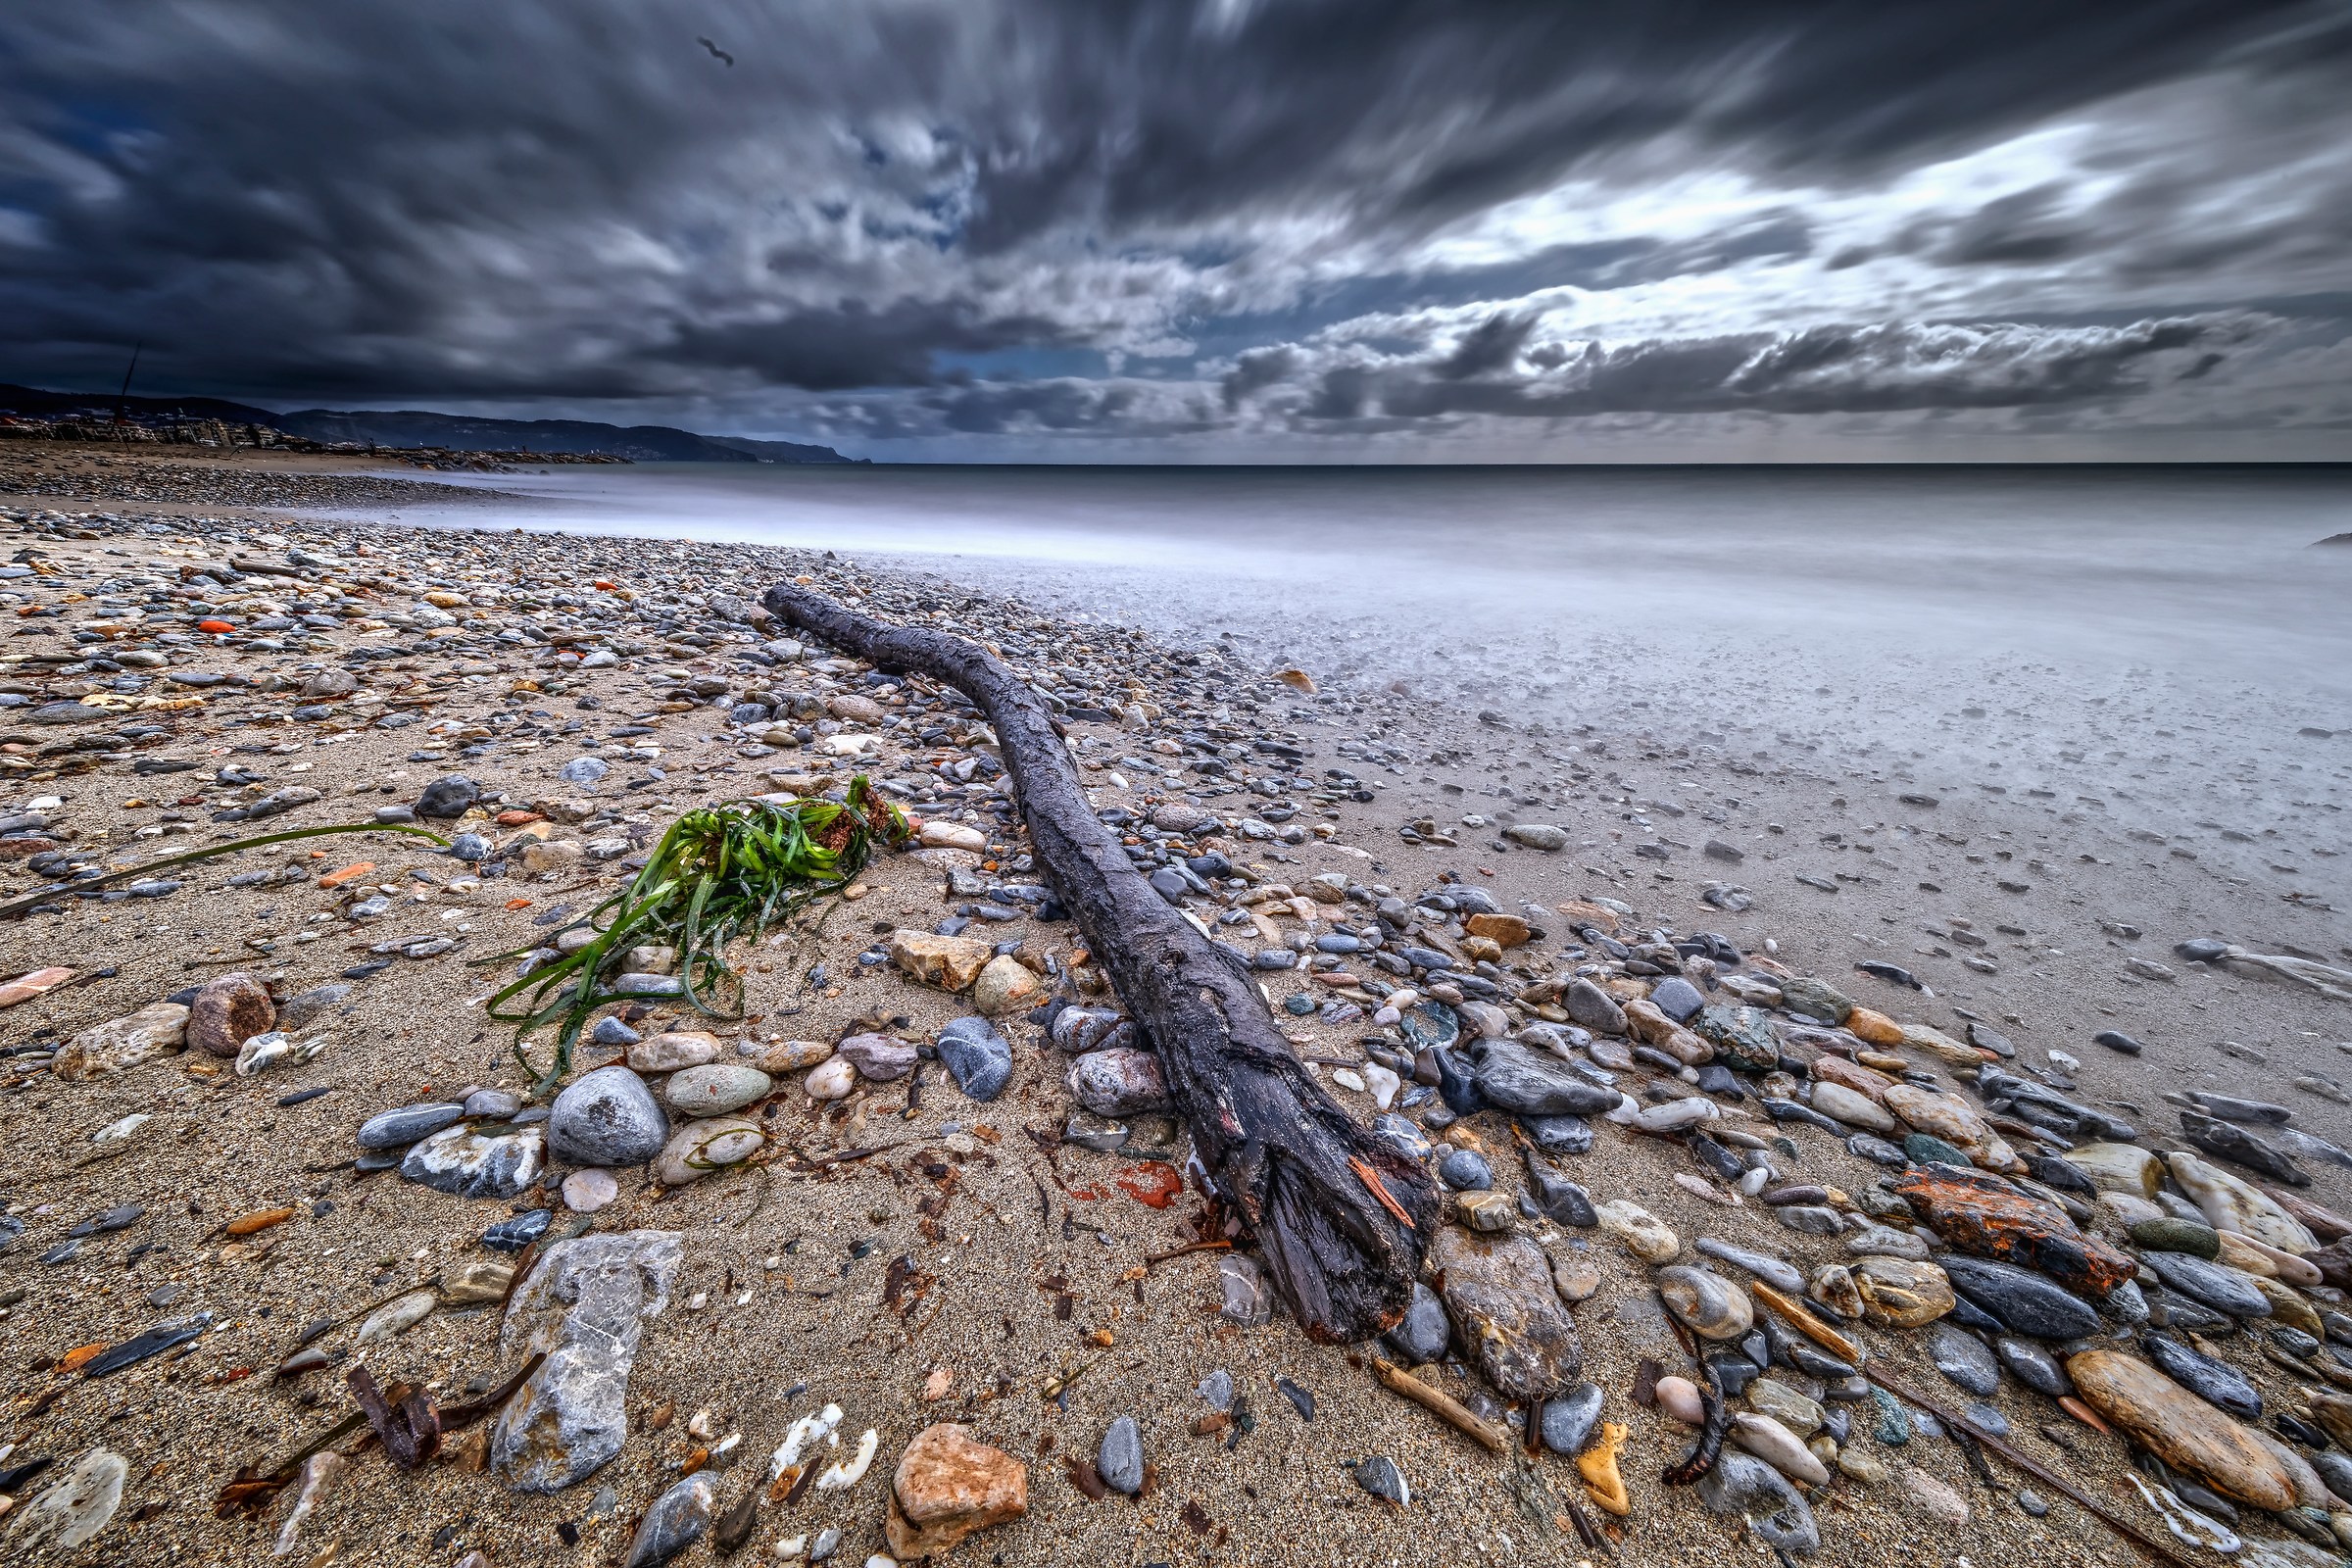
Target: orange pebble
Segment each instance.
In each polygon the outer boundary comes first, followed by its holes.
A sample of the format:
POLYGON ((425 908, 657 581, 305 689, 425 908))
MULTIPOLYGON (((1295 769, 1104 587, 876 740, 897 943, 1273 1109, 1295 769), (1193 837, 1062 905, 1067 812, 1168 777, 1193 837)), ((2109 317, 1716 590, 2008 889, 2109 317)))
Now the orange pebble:
POLYGON ((2076 1396, 2063 1396, 2057 1400, 2061 1407, 2078 1420, 2103 1434, 2112 1435, 2113 1429, 2094 1411, 2076 1396))
POLYGON ((224 1228, 227 1235, 243 1237, 276 1225, 293 1217, 296 1211, 293 1207, 281 1207, 248 1213, 229 1222, 224 1228))
POLYGON ((323 889, 338 888, 375 869, 375 862, 360 861, 321 875, 318 885, 323 889))

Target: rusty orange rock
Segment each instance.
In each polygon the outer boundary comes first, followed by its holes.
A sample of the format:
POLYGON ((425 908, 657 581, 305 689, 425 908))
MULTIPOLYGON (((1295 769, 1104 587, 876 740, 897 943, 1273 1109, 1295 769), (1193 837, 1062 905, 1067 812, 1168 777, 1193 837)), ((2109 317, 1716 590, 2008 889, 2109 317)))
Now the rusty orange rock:
POLYGON ((318 885, 323 889, 336 889, 375 869, 377 863, 362 860, 321 875, 318 885))
POLYGON ((1465 922, 1465 928, 1471 935, 1487 938, 1505 950, 1524 945, 1531 940, 1532 930, 1527 921, 1519 916, 1482 912, 1471 915, 1465 922))
POLYGON ((2034 1269, 2072 1290, 2103 1297, 2136 1272, 2133 1261, 2102 1239, 2081 1233, 2061 1208, 2027 1196, 1999 1178, 1984 1173, 1940 1174, 1914 1172, 1895 1181, 1894 1190, 1922 1219, 1958 1250, 2034 1269))
POLYGON ((1008 1454, 973 1440, 963 1426, 943 1422, 923 1429, 908 1445, 894 1473, 885 1531, 891 1550, 903 1559, 942 1553, 974 1532, 1026 1514, 1026 1465, 1008 1454))
POLYGON ((1843 1027, 1866 1044, 1883 1047, 1902 1046, 1905 1036, 1903 1026, 1886 1015, 1868 1008, 1856 1006, 1849 1015, 1843 1027))

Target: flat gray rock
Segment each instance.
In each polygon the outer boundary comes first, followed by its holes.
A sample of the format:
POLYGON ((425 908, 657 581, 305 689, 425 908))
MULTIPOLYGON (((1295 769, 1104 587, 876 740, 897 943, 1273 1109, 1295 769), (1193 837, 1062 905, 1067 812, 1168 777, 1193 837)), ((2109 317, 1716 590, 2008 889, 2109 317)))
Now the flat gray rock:
POLYGON ((709 1528, 716 1490, 710 1473, 701 1472, 675 1483, 658 1498, 646 1514, 631 1543, 623 1568, 658 1568, 703 1537, 709 1528))
MULTIPOLYGON (((966 1097, 983 1102, 995 1100, 1008 1083, 1012 1069, 1012 1049, 992 1023, 976 1014, 951 1020, 941 1031, 936 1046, 940 1058, 966 1097)), ((1132 1049, 1114 1046, 1112 1051, 1132 1049)))
POLYGON ((683 1258, 682 1237, 675 1232, 636 1231, 587 1235, 549 1246, 510 1302, 500 1340, 502 1358, 514 1364, 545 1351, 542 1367, 501 1411, 491 1436, 491 1462, 520 1491, 550 1494, 591 1475, 617 1454, 627 1434, 628 1382, 646 1320, 662 1312, 683 1258))
POLYGON ((1939 1320, 1929 1327, 1927 1348, 1931 1359, 1940 1373, 1958 1387, 1981 1397, 1991 1396, 1999 1388, 2001 1365, 1993 1350, 1972 1332, 1939 1320))
POLYGON ((1588 1381, 1577 1385, 1564 1394, 1544 1401, 1539 1418, 1540 1437, 1547 1449, 1564 1457, 1573 1457, 1582 1452, 1591 1439, 1603 1410, 1604 1393, 1597 1384, 1588 1381))
POLYGON ((1479 1094, 1489 1104, 1515 1113, 1534 1116, 1593 1115, 1615 1108, 1621 1097, 1618 1091, 1590 1082, 1557 1058, 1539 1053, 1514 1041, 1499 1040, 1487 1043, 1481 1052, 1475 1077, 1479 1094))
POLYGON ((2156 1272, 2167 1288, 2218 1311, 2239 1318, 2268 1317, 2272 1312, 2271 1302, 2245 1274, 2235 1268, 2183 1253, 2147 1250, 2141 1260, 2156 1272))
POLYGON ((1780 1547, 1793 1557, 1808 1557, 1820 1548, 1819 1529, 1809 1506, 1793 1485, 1777 1470, 1759 1458, 1726 1449, 1697 1487, 1701 1500, 1714 1514, 1741 1516, 1767 1544, 1780 1547))
POLYGON ((535 1125, 488 1136, 464 1126, 452 1126, 413 1147, 397 1167, 402 1178, 438 1191, 467 1198, 514 1199, 538 1180, 545 1167, 546 1141, 543 1127, 535 1125))
POLYGON ((363 1123, 355 1137, 360 1149, 372 1151, 405 1148, 446 1128, 463 1118, 466 1113, 464 1104, 445 1102, 428 1102, 409 1105, 382 1112, 363 1123))
POLYGON ((1622 1009, 1612 998, 1590 980, 1579 977, 1562 995, 1562 1004, 1573 1022, 1587 1029, 1621 1036, 1626 1030, 1626 1020, 1622 1009))

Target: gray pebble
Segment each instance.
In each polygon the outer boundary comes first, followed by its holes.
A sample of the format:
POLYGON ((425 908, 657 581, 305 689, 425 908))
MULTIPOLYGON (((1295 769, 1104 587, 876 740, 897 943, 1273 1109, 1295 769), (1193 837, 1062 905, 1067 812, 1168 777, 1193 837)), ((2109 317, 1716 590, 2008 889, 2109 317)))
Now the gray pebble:
POLYGON ((1573 1457, 1582 1451, 1591 1439, 1602 1410, 1604 1396, 1598 1384, 1588 1381, 1577 1385, 1564 1394, 1544 1401, 1541 1410, 1539 1428, 1543 1444, 1551 1451, 1564 1457, 1573 1457))
POLYGON ((1098 1454, 1097 1469, 1103 1483, 1112 1490, 1130 1495, 1138 1494, 1143 1486, 1145 1462, 1140 1429, 1132 1416, 1122 1415, 1112 1422, 1102 1441, 1098 1454))
POLYGON ((1376 1456, 1357 1463, 1352 1472, 1357 1485, 1368 1493, 1399 1506, 1408 1505, 1410 1498, 1409 1485, 1394 1461, 1384 1456, 1376 1456))

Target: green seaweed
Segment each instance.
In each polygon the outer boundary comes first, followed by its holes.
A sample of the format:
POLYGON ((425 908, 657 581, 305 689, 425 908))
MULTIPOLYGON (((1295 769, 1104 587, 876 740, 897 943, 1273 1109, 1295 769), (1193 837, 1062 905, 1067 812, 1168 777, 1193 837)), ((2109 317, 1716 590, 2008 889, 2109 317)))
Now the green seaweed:
MULTIPOLYGON (((536 1076, 534 1094, 544 1096, 568 1073, 576 1041, 597 1009, 616 1002, 664 999, 672 993, 617 989, 628 952, 642 944, 674 947, 683 998, 698 1011, 717 1019, 741 1016, 742 980, 723 956, 731 943, 754 940, 817 898, 840 890, 866 864, 876 839, 899 845, 911 831, 904 814, 876 795, 864 774, 853 777, 844 802, 739 800, 690 809, 673 821, 631 883, 546 940, 585 928, 594 938, 574 951, 529 968, 491 997, 489 1016, 515 1025, 515 1058, 536 1076), (554 1058, 540 1074, 528 1055, 529 1036, 550 1023, 559 1026, 554 1058)), ((500 963, 539 952, 534 945, 473 962, 500 963)))

